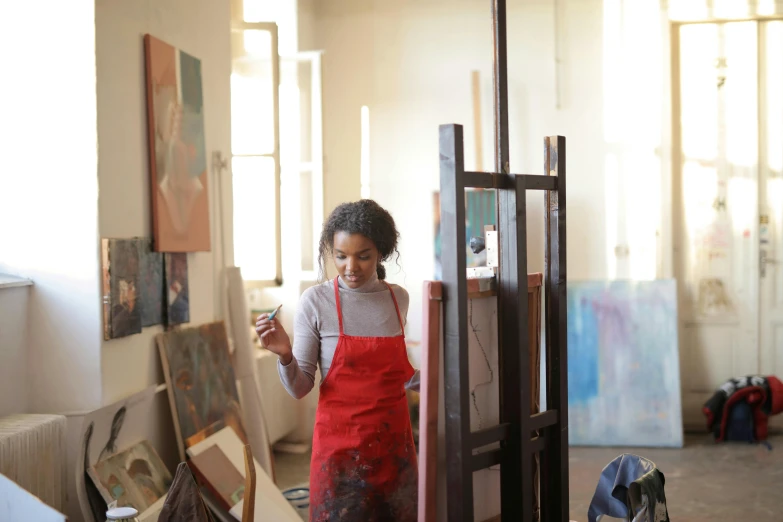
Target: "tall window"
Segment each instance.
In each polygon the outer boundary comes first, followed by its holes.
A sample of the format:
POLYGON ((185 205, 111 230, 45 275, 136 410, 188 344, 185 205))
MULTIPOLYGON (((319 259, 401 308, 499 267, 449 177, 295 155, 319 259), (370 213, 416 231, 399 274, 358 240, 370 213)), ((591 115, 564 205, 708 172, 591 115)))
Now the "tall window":
POLYGON ((234 186, 234 244, 236 265, 240 266, 248 286, 280 285, 283 279, 311 279, 315 277, 318 239, 323 220, 323 164, 321 51, 298 52, 296 1, 290 0, 232 0, 232 143, 234 186))
POLYGON ((231 87, 232 155, 234 222, 234 250, 235 264, 241 268, 245 280, 262 285, 279 285, 282 281, 280 199, 279 88, 280 83, 277 24, 265 22, 247 22, 243 19, 232 23, 232 64, 231 87))

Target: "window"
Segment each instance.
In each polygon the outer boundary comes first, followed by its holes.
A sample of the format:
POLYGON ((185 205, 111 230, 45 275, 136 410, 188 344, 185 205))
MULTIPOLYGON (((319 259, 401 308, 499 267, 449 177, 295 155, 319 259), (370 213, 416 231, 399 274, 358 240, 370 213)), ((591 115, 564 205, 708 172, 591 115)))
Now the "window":
POLYGON ((263 0, 235 0, 232 4, 232 163, 234 190, 234 242, 235 264, 241 268, 248 287, 279 286, 284 278, 308 280, 315 278, 318 241, 324 217, 323 190, 322 92, 320 51, 297 52, 296 2, 289 0, 270 2, 263 0))
POLYGON ((282 283, 280 191, 279 86, 280 82, 277 27, 275 23, 235 21, 232 26, 232 63, 231 86, 232 157, 234 223, 234 250, 235 264, 241 268, 244 279, 262 285, 278 285, 282 283))

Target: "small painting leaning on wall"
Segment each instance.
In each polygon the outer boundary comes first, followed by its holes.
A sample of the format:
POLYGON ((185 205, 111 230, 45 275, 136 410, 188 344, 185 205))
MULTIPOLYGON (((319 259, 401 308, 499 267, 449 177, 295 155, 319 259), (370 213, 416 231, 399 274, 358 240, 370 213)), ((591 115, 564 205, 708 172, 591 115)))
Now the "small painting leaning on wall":
POLYGON ((131 506, 142 512, 166 494, 172 481, 172 476, 152 446, 146 440, 96 463, 88 472, 107 504, 117 499, 118 507, 131 506))

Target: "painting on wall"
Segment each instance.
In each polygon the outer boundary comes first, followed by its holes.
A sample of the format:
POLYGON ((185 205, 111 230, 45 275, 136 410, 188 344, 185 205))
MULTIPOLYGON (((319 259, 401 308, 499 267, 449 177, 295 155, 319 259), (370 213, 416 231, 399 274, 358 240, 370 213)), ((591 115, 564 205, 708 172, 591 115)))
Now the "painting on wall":
POLYGON ((168 325, 174 325, 186 323, 190 321, 189 310, 189 295, 188 272, 187 256, 183 253, 167 254, 165 256, 166 305, 167 305, 166 317, 168 325))
POLYGON ((165 299, 164 288, 164 269, 163 254, 153 251, 152 242, 148 239, 140 239, 138 245, 139 250, 140 272, 139 282, 140 286, 140 307, 142 328, 163 323, 165 310, 163 304, 165 299))
POLYGON ((209 251, 211 247, 209 213, 202 77, 202 69, 200 60, 148 34, 144 38, 145 45, 148 122, 153 227, 156 251, 161 252, 182 252, 209 251))
POLYGON ((108 340, 123 337, 141 332, 142 324, 142 319, 138 294, 140 261, 139 256, 139 239, 102 239, 101 247, 102 267, 104 340, 108 340))
POLYGON ((238 396, 235 375, 231 364, 226 330, 223 322, 215 322, 192 328, 186 328, 159 334, 157 340, 168 391, 181 457, 184 461, 186 447, 204 438, 199 436, 203 431, 213 432, 219 426, 229 426, 235 430, 243 442, 248 443, 238 396))
POLYGON ((118 507, 131 506, 142 512, 154 504, 166 494, 172 481, 172 476, 152 446, 145 440, 125 450, 97 462, 88 472, 94 483, 107 503, 117 501, 118 507))
MULTIPOLYGON (((472 237, 484 237, 484 227, 490 225, 496 225, 496 190, 465 190, 466 216, 466 225, 465 250, 467 258, 466 267, 477 267, 486 265, 486 250, 476 255, 471 250, 469 244, 472 237)), ((442 274, 441 260, 442 254, 440 215, 440 200, 439 193, 435 192, 433 198, 433 213, 435 229, 434 236, 435 266, 435 280, 442 280, 442 274)))
POLYGON ((682 447, 683 439, 680 387, 676 283, 673 279, 642 282, 619 281, 603 282, 568 282, 567 297, 568 330, 569 444, 579 446, 682 447))

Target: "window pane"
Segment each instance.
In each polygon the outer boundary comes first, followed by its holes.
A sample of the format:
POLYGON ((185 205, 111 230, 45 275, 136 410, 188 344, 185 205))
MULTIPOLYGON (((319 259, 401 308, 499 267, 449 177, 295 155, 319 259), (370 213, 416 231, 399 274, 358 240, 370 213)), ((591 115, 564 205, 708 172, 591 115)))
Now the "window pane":
POLYGON ((692 159, 716 160, 718 147, 718 87, 725 78, 725 67, 719 55, 718 30, 715 24, 683 25, 680 30, 680 65, 682 148, 685 158, 692 159))
POLYGON ((234 246, 235 264, 241 268, 245 280, 267 281, 276 279, 276 241, 277 215, 275 197, 275 163, 272 158, 258 157, 235 157, 232 162, 233 178, 234 224, 234 246))
POLYGON ((234 51, 233 67, 231 80, 232 153, 237 154, 271 154, 274 150, 274 88, 272 64, 272 48, 271 35, 268 31, 258 30, 243 31, 243 38, 234 39, 234 45, 242 48, 234 51))

